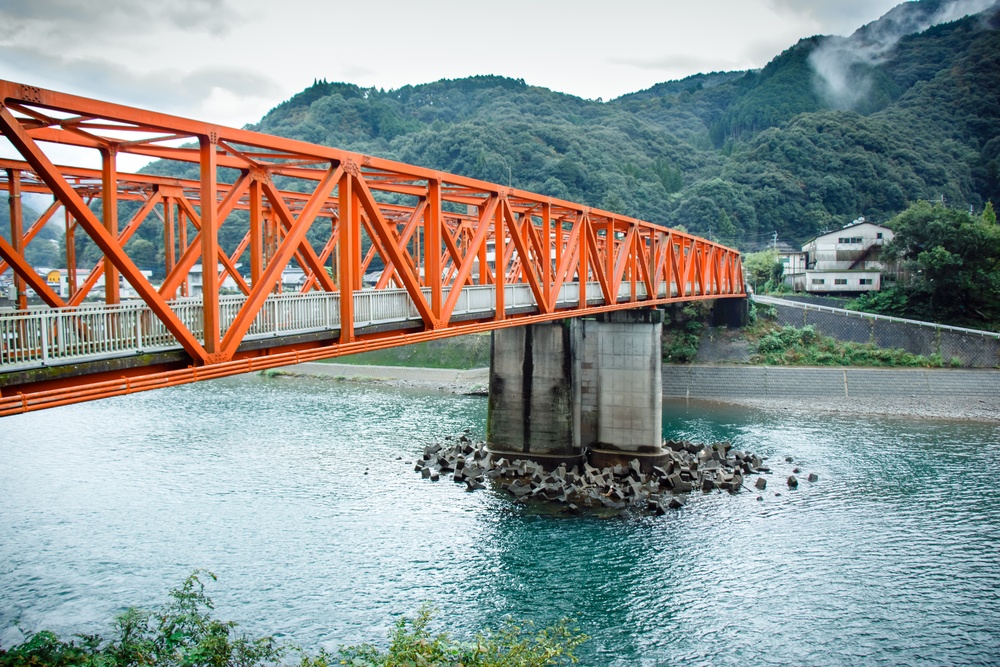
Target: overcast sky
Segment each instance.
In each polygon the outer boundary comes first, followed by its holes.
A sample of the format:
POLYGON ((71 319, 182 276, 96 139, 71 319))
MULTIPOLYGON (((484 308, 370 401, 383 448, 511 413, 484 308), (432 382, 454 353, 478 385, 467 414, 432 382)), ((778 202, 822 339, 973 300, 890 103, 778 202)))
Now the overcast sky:
POLYGON ((479 74, 503 75, 585 98, 605 100, 699 72, 758 68, 801 38, 819 34, 847 34, 887 12, 899 0, 507 0, 487 3, 474 0, 369 0, 365 2, 303 0, 0 0, 0 78, 234 126, 256 121, 271 107, 311 84, 317 78, 387 88, 479 74))

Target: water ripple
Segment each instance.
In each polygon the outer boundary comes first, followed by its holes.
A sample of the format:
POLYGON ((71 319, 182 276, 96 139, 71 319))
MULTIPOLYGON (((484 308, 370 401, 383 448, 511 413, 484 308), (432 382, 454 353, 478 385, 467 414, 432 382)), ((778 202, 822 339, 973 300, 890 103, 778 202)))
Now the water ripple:
POLYGON ((424 600, 439 607, 442 625, 461 634, 511 615, 542 623, 573 614, 592 639, 585 647, 584 664, 599 666, 691 664, 731 665, 978 664, 1000 662, 1000 484, 1000 430, 997 426, 772 412, 707 404, 667 404, 664 428, 668 436, 721 441, 768 455, 774 470, 763 493, 693 495, 689 508, 661 517, 572 517, 516 507, 502 493, 466 493, 461 485, 423 481, 407 464, 429 440, 468 428, 481 437, 485 416, 484 399, 414 393, 330 381, 234 378, 5 419, 0 437, 0 645, 17 641, 11 622, 65 633, 103 631, 125 604, 153 605, 195 568, 212 569, 222 581, 210 588, 220 615, 314 648, 383 638, 397 614, 414 612, 424 600), (784 480, 796 465, 820 480, 789 490, 784 480))

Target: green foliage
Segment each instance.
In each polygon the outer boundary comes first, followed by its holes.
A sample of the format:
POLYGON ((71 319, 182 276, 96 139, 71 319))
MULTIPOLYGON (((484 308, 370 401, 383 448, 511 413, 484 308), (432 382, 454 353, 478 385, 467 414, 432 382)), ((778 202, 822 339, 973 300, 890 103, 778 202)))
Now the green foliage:
POLYGON ((800 328, 787 326, 769 331, 759 338, 756 344, 756 352, 751 358, 751 362, 772 365, 842 366, 940 367, 944 365, 941 355, 934 354, 929 357, 913 354, 901 349, 879 348, 873 345, 838 341, 830 337, 821 336, 811 325, 800 328))
POLYGON ((907 293, 894 284, 877 292, 867 292, 846 304, 847 309, 865 312, 903 317, 909 315, 907 293))
POLYGON ((681 307, 675 307, 670 311, 671 317, 664 323, 662 335, 662 358, 664 362, 673 363, 690 363, 694 361, 697 355, 702 334, 712 310, 714 302, 709 301, 689 302, 681 307))
POLYGON ((202 575, 216 580, 211 573, 197 571, 170 593, 171 600, 163 609, 153 612, 131 608, 116 618, 111 639, 89 634, 66 641, 48 631, 33 632, 21 643, 7 649, 0 648, 0 667, 269 667, 283 663, 300 667, 331 667, 336 664, 357 667, 545 667, 577 663, 574 651, 587 639, 568 619, 537 631, 530 623, 505 622, 497 631, 486 629, 467 642, 455 640, 444 633, 431 634, 432 611, 425 605, 413 619, 400 618, 391 634, 387 651, 370 644, 342 647, 336 655, 323 650, 313 655, 289 646, 279 646, 272 636, 254 637, 237 633, 235 623, 212 618, 213 602, 205 593, 202 575), (299 658, 293 662, 283 661, 290 653, 299 658))
POLYGON ((181 587, 170 591, 171 600, 159 613, 131 608, 115 619, 113 636, 106 640, 98 636, 78 636, 75 640, 63 641, 51 632, 43 631, 30 634, 24 642, 6 650, 0 649, 0 667, 136 667, 146 665, 168 667, 249 667, 276 663, 285 651, 269 636, 254 638, 236 632, 236 623, 220 621, 211 617, 213 603, 205 593, 201 575, 215 580, 214 574, 197 571, 185 579, 181 587))
MULTIPOLYGON (((60 244, 61 232, 58 224, 50 221, 25 248, 24 254, 28 262, 37 267, 52 268, 65 268, 64 254, 60 252, 60 244)), ((11 237, 9 197, 5 194, 0 197, 0 234, 5 240, 10 241, 11 237)), ((26 234, 33 222, 39 218, 39 213, 26 204, 22 206, 23 230, 26 234)))
MULTIPOLYGON (((539 667, 554 665, 574 664, 579 662, 573 651, 587 639, 567 619, 541 630, 535 630, 530 623, 521 625, 508 621, 497 631, 488 629, 476 635, 471 642, 455 641, 446 634, 432 634, 429 627, 432 617, 432 611, 425 606, 413 619, 401 618, 390 634, 390 646, 385 652, 370 644, 346 647, 339 650, 340 664, 355 667, 453 666, 458 667, 539 667)), ((312 661, 303 661, 303 667, 326 667, 330 656, 323 656, 322 665, 312 661)))
POLYGON ((995 326, 1000 324, 1000 227, 990 206, 979 217, 962 210, 949 209, 943 205, 920 201, 888 223, 897 236, 887 248, 887 256, 901 262, 907 278, 882 298, 873 300, 872 305, 886 312, 953 324, 977 326, 995 326))
POLYGON ((755 291, 767 291, 768 287, 780 283, 783 272, 783 267, 779 260, 778 252, 774 248, 743 255, 743 263, 747 273, 746 280, 754 287, 755 291))
MULTIPOLYGON (((854 64, 848 73, 856 85, 857 99, 846 105, 825 95, 811 64, 823 49, 859 47, 858 40, 881 29, 878 22, 868 26, 855 38, 808 38, 786 50, 759 71, 698 74, 680 81, 665 82, 606 103, 582 99, 500 76, 478 76, 385 90, 322 80, 277 106, 250 129, 402 161, 529 190, 704 234, 739 248, 753 248, 774 231, 794 245, 863 216, 876 221, 889 219, 920 199, 940 199, 979 209, 989 200, 1000 201, 1000 108, 995 91, 1000 89, 1000 20, 995 13, 964 18, 907 36, 875 62, 854 64)), ((246 212, 234 212, 219 230, 220 247, 232 254, 248 227, 246 212)), ((161 160, 142 170, 148 173, 198 179, 196 166, 161 160)), ((892 20, 903 26, 907 15, 933 14, 935 3, 923 0, 894 8, 892 20)), ((162 226, 151 220, 132 237, 152 244, 162 263, 162 226)), ((83 233, 76 236, 81 264, 95 261, 101 254, 83 233)), ((315 245, 330 231, 320 220, 306 234, 315 245)), ((148 264, 149 247, 135 239, 129 251, 148 264)), ((126 221, 140 204, 122 201, 119 219, 126 221)), ((39 238, 28 247, 33 252, 50 250, 39 238)), ((219 181, 231 182, 236 175, 222 168, 219 181)), ((943 267, 948 256, 927 257, 943 267)))

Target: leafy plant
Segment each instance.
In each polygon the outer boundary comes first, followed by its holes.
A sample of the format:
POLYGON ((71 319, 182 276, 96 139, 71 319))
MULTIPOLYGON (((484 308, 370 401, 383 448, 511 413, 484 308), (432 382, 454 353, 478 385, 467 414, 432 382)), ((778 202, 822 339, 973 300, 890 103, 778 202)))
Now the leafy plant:
POLYGON ((901 349, 891 348, 879 348, 873 345, 839 341, 821 335, 810 325, 800 328, 787 325, 781 328, 769 331, 760 336, 756 343, 756 353, 751 358, 751 362, 772 365, 860 366, 944 367, 944 361, 940 354, 933 354, 928 357, 913 354, 901 349))
MULTIPOLYGON (((429 628, 433 611, 425 605, 413 619, 401 618, 391 632, 389 649, 383 651, 370 644, 345 647, 339 650, 340 664, 355 667, 451 666, 460 667, 538 667, 578 663, 574 650, 588 638, 576 630, 567 619, 541 630, 535 630, 530 623, 520 624, 508 621, 496 631, 488 629, 476 635, 471 642, 454 641, 445 633, 433 634, 429 628)), ((324 667, 326 663, 317 665, 315 661, 304 662, 302 667, 324 667)), ((323 656, 325 662, 330 656, 323 656)))
POLYGON ((707 301, 688 303, 681 307, 672 309, 672 316, 664 323, 662 338, 662 360, 671 363, 690 363, 694 361, 697 355, 702 334, 706 326, 706 321, 712 311, 713 302, 707 301))
POLYGON ((401 618, 390 634, 386 651, 368 643, 343 647, 335 654, 322 650, 313 655, 295 647, 279 645, 272 636, 253 637, 236 631, 237 623, 212 618, 213 602, 205 593, 202 577, 217 579, 211 572, 196 571, 170 593, 170 602, 158 612, 130 608, 114 620, 112 636, 107 640, 98 635, 78 635, 67 641, 46 630, 30 633, 23 642, 8 649, 0 648, 0 667, 269 667, 287 663, 282 660, 291 654, 296 655, 298 667, 331 667, 338 664, 359 667, 545 667, 577 663, 575 651, 587 638, 567 619, 537 631, 530 623, 520 624, 508 621, 495 631, 486 628, 470 641, 456 641, 445 633, 433 634, 430 628, 433 615, 431 608, 424 605, 413 619, 401 618))

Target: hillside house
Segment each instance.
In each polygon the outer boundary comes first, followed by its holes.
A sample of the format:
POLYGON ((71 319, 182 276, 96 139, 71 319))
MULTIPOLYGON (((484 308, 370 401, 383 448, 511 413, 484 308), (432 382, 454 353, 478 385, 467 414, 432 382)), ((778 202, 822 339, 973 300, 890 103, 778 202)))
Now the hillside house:
POLYGON ((856 293, 879 290, 884 268, 881 252, 884 245, 893 239, 893 233, 889 228, 865 221, 862 217, 854 223, 843 228, 818 236, 801 247, 806 256, 806 266, 800 282, 805 291, 816 293, 856 293))

